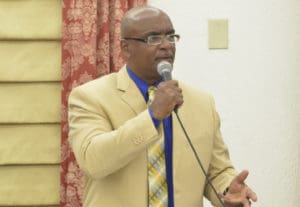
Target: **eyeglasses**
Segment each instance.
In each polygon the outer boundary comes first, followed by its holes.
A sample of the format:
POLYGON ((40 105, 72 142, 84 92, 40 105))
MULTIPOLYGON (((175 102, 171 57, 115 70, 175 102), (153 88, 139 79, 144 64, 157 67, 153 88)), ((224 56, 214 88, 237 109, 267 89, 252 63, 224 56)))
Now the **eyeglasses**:
POLYGON ((128 37, 122 38, 125 40, 133 40, 143 42, 148 44, 149 45, 158 45, 162 43, 163 39, 165 39, 169 42, 168 43, 174 44, 179 41, 180 37, 178 34, 169 34, 167 35, 150 35, 144 38, 140 38, 128 37))

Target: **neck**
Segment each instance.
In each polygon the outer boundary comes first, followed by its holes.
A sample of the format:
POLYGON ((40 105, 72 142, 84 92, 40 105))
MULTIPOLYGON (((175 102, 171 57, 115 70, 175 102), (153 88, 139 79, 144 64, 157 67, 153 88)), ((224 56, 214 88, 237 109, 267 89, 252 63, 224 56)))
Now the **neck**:
POLYGON ((156 85, 154 84, 162 80, 161 76, 159 74, 155 74, 150 76, 150 75, 148 76, 139 72, 139 70, 134 70, 134 68, 133 68, 128 65, 128 67, 132 73, 140 79, 147 83, 147 84, 152 85, 156 85))

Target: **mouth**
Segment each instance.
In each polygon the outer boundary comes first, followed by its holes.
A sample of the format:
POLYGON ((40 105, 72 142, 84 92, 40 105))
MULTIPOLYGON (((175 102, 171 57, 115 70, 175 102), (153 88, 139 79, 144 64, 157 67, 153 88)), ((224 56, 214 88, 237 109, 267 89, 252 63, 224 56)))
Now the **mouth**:
POLYGON ((169 61, 167 62, 173 63, 174 59, 173 56, 163 56, 161 57, 157 57, 156 60, 158 62, 165 61, 169 61))

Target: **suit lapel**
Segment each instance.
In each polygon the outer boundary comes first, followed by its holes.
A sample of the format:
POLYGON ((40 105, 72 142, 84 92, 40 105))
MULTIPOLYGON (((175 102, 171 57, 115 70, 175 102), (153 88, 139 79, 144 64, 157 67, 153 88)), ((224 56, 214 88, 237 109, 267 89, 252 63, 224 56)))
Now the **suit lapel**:
POLYGON ((130 108, 137 114, 141 112, 147 108, 147 106, 143 96, 142 95, 140 91, 134 82, 129 76, 125 66, 119 71, 117 79, 117 88, 123 93, 121 96, 122 100, 127 103, 130 108))

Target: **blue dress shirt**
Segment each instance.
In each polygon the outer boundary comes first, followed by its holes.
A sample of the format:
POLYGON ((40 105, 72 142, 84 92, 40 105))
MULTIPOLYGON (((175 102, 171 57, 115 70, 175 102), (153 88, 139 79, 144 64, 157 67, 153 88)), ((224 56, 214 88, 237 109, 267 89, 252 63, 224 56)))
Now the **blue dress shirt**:
MULTIPOLYGON (((172 119, 171 114, 170 116, 164 119, 163 122, 164 129, 165 147, 166 168, 166 173, 168 188, 168 207, 174 207, 174 203, 173 184, 172 163, 172 136, 173 138, 172 131, 172 119)), ((144 81, 137 76, 127 67, 127 71, 132 80, 133 80, 141 92, 147 104, 148 99, 148 95, 147 93, 149 85, 144 81)), ((161 122, 154 117, 153 116, 151 110, 149 110, 149 112, 152 118, 153 122, 156 127, 158 127, 160 123, 161 122)), ((158 81, 158 82, 153 85, 156 86, 162 81, 158 81)))

